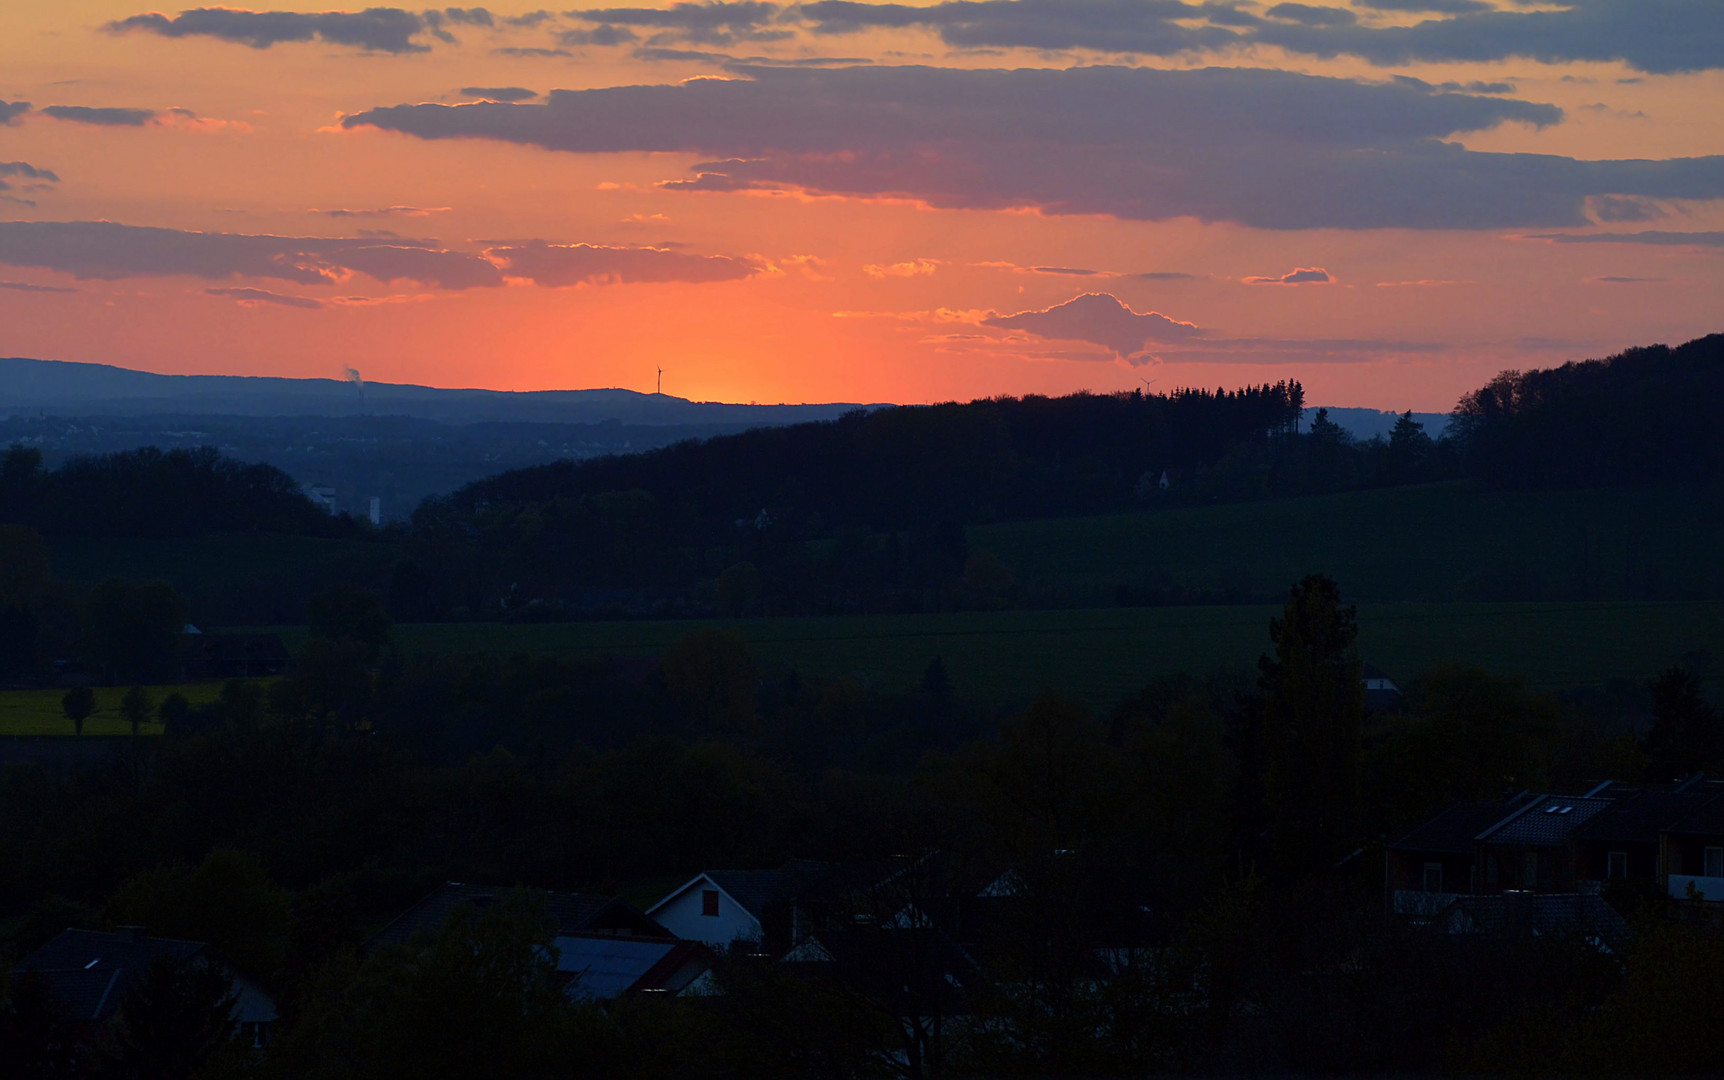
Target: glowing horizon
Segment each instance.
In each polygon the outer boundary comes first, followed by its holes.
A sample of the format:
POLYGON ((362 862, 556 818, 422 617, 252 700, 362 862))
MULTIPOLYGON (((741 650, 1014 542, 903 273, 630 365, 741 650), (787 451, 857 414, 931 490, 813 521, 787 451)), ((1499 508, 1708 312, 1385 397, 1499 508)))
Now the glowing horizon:
POLYGON ((916 402, 1016 394, 1302 381, 1312 403, 1439 412, 1501 369, 1543 366, 1717 331, 1724 267, 1724 15, 1668 0, 1283 4, 997 0, 975 5, 685 4, 540 15, 524 8, 335 10, 329 3, 156 12, 122 0, 24 1, 0 15, 0 354, 105 363, 163 373, 337 377, 350 366, 370 381, 509 390, 655 387, 690 400, 916 402))

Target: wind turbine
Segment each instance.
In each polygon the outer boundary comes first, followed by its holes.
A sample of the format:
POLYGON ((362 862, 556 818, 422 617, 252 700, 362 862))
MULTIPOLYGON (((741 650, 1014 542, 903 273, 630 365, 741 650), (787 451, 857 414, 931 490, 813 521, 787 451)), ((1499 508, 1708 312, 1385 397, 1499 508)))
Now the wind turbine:
POLYGON ((658 380, 656 393, 660 396, 662 396, 662 377, 663 371, 662 367, 658 367, 657 372, 658 380))

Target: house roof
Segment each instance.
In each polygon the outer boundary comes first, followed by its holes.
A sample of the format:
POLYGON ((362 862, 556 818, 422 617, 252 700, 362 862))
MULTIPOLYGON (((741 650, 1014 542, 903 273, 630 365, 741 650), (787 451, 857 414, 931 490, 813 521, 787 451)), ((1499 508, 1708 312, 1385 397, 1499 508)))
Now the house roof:
POLYGON ((1491 844, 1538 846, 1556 846, 1562 844, 1576 828, 1613 805, 1613 799, 1547 795, 1539 797, 1478 834, 1477 840, 1491 844))
POLYGON ((1661 832, 1702 806, 1714 796, 1698 791, 1663 791, 1647 790, 1621 799, 1572 830, 1574 839, 1599 843, 1656 844, 1661 832))
POLYGON ((1724 836, 1724 795, 1713 795, 1668 826, 1667 831, 1674 834, 1687 835, 1724 836))
POLYGON ((1513 808, 1503 801, 1456 804, 1439 813, 1388 846, 1390 850, 1418 853, 1470 855, 1474 852, 1475 839, 1481 832, 1503 819, 1513 808))
POLYGON ((792 898, 809 899, 828 891, 843 869, 840 864, 794 859, 777 870, 720 870, 705 872, 673 891, 648 910, 648 915, 702 882, 710 882, 757 920, 763 920, 769 909, 792 898))
POLYGON ((76 1020, 99 1022, 112 1015, 126 989, 157 959, 189 960, 204 953, 204 943, 147 937, 140 931, 105 932, 68 929, 26 957, 13 972, 16 976, 34 972, 44 980, 50 995, 61 1001, 76 1020))
MULTIPOLYGON (((633 936, 667 938, 674 937, 643 913, 620 899, 582 894, 531 890, 544 898, 546 915, 555 922, 557 933, 570 935, 602 930, 623 931, 633 936)), ((421 934, 435 933, 461 908, 481 908, 511 894, 512 889, 450 882, 438 887, 378 931, 365 944, 366 948, 382 945, 403 944, 421 934)))
POLYGON ((571 997, 592 1000, 610 1000, 632 992, 652 990, 679 990, 694 978, 694 972, 703 972, 711 966, 712 954, 698 943, 674 940, 654 940, 600 936, 574 935, 556 937, 551 944, 556 956, 556 971, 568 979, 564 992, 571 997))
POLYGON ((1630 935, 1629 927, 1619 914, 1599 896, 1587 894, 1551 894, 1507 893, 1494 895, 1460 897, 1436 918, 1437 923, 1451 933, 1524 934, 1539 936, 1573 933, 1581 933, 1614 948, 1626 942, 1630 935))

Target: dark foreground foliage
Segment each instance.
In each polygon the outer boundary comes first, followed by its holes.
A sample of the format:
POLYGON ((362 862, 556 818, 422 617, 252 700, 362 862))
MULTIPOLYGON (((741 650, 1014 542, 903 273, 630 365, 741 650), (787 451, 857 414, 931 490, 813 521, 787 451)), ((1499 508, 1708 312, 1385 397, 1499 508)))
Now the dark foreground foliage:
POLYGON ((1608 953, 1582 938, 1440 935, 1384 916, 1378 845, 1451 801, 1497 797, 1505 786, 1572 789, 1609 777, 1636 781, 1672 753, 1716 769, 1718 715, 1686 695, 1686 672, 1667 672, 1648 696, 1660 733, 1643 746, 1590 705, 1529 693, 1513 681, 1453 668, 1417 680, 1402 711, 1362 715, 1352 616, 1329 581, 1313 577, 1292 590, 1255 681, 1244 674, 1159 679, 1102 719, 1056 698, 995 718, 953 699, 937 662, 917 690, 897 696, 760 668, 737 639, 711 632, 685 638, 650 672, 621 663, 454 657, 403 662, 365 604, 330 602, 293 675, 267 689, 236 681, 213 706, 177 706, 168 734, 129 754, 80 766, 7 765, 0 777, 0 945, 20 956, 67 925, 136 925, 194 941, 275 991, 285 1016, 275 1045, 260 1057, 221 1042, 217 989, 162 975, 126 1012, 119 1039, 72 1068, 51 1008, 21 980, 0 1012, 1 1053, 51 1076, 160 1061, 205 1077, 655 1077, 1094 1076, 1175 1072, 1616 1074, 1707 1069, 1724 981, 1714 932, 1644 919, 1628 952, 1608 953), (443 880, 655 896, 700 869, 777 866, 794 857, 902 867, 882 917, 854 930, 857 979, 817 979, 740 952, 721 961, 709 996, 629 998, 604 1007, 565 1000, 544 979, 550 928, 527 896, 487 908, 410 947, 357 951, 367 934, 443 880), (979 923, 943 905, 1003 878, 1013 883, 979 923), (950 939, 963 942, 957 981, 926 977, 950 939), (934 924, 879 928, 904 911, 928 912, 934 924))

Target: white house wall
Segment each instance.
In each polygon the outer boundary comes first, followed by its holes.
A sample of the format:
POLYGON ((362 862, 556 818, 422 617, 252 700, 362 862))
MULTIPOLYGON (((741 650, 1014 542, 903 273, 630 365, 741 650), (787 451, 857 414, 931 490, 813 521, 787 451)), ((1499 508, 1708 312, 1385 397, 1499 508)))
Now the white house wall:
POLYGON ((703 891, 716 888, 711 882, 701 879, 664 901, 650 912, 652 918, 677 937, 700 942, 717 949, 725 948, 738 939, 760 941, 763 930, 758 920, 724 893, 719 891, 718 915, 703 915, 703 891))

